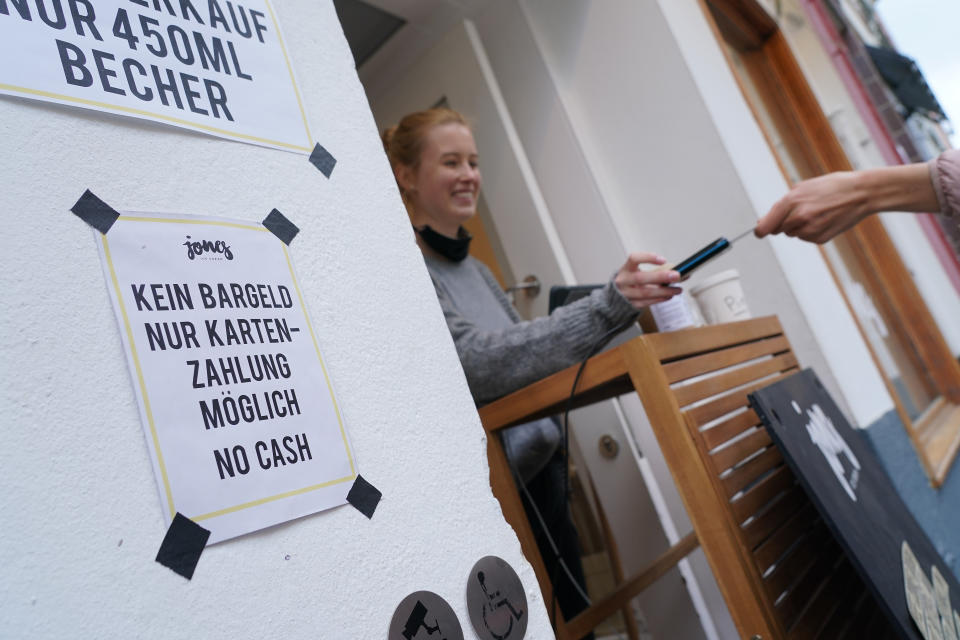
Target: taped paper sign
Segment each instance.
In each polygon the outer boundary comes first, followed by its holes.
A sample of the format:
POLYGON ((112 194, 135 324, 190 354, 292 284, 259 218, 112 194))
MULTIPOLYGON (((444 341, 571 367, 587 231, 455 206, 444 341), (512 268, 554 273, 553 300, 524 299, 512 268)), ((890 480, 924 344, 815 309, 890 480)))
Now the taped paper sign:
POLYGON ((0 5, 0 59, 9 62, 0 67, 0 93, 123 114, 184 127, 232 139, 308 154, 314 145, 293 72, 272 7, 264 0, 1 0, 0 5))
POLYGON ((285 244, 261 225, 242 221, 180 215, 122 214, 105 235, 96 232, 104 270, 122 336, 167 521, 178 511, 211 531, 210 544, 344 503, 357 473, 347 434, 285 244))

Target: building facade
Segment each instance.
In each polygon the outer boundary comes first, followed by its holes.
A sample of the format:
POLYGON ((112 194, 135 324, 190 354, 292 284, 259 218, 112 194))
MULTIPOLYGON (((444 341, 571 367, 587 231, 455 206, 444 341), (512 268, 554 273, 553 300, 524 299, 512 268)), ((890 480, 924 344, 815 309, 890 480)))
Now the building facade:
MULTIPOLYGON (((751 226, 795 181, 830 171, 887 164, 895 159, 886 155, 851 83, 835 65, 836 49, 822 32, 834 6, 812 0, 603 2, 508 0, 480 3, 435 2, 418 5, 380 0, 371 4, 408 21, 358 68, 380 129, 408 112, 443 102, 466 113, 474 123, 485 181, 482 235, 490 237, 489 260, 496 263, 508 286, 534 275, 543 285, 600 282, 608 278, 617 256, 629 250, 651 250, 678 259, 719 236, 732 237, 751 226)), ((786 238, 746 239, 703 275, 734 267, 739 271, 753 315, 778 314, 804 365, 815 368, 854 423, 868 432, 893 429, 916 447, 896 454, 912 456, 935 483, 946 479, 958 428, 960 330, 952 320, 960 311, 960 296, 942 232, 930 233, 932 221, 894 214, 877 220, 822 249, 786 238), (919 435, 931 422, 948 424, 950 445, 926 452, 919 435)), ((578 465, 586 469, 614 531, 628 573, 674 541, 689 527, 641 408, 627 398, 577 417, 578 465), (646 512, 626 516, 621 487, 642 483, 650 496, 646 512), (608 461, 596 454, 598 438, 611 434, 628 446, 633 459, 608 461)), ((678 602, 701 618, 689 637, 730 637, 732 627, 703 558, 694 557, 679 569, 685 579, 639 599, 650 630, 661 633, 678 612, 663 603, 678 602)), ((545 298, 519 301, 530 314, 545 313, 545 298)), ((935 521, 930 535, 943 534, 945 522, 935 521)))

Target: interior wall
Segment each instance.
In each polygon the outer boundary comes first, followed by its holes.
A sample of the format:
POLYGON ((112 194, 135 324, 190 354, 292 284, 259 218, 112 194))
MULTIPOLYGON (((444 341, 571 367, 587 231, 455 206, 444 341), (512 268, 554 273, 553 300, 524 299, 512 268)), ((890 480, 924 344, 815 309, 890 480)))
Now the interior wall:
POLYGON ((539 50, 523 11, 516 0, 493 0, 474 20, 505 102, 548 207, 578 284, 606 282, 623 261, 628 250, 610 218, 606 198, 593 176, 593 168, 584 152, 550 69, 539 50))
POLYGON ((516 568, 525 586, 529 614, 528 639, 553 636, 535 577, 490 491, 484 434, 382 148, 331 1, 287 0, 274 6, 315 135, 338 161, 329 181, 303 157, 119 116, 13 98, 0 98, 0 171, 5 178, 0 201, 8 227, 0 240, 0 277, 5 302, 0 308, 0 402, 4 439, 0 460, 0 565, 0 615, 8 632, 23 638, 384 638, 395 607, 406 594, 426 588, 448 600, 470 638, 464 591, 472 564, 485 555, 499 555, 516 568), (190 582, 153 561, 166 528, 121 341, 91 229, 68 210, 87 187, 117 209, 205 214, 260 222, 274 206, 301 228, 290 250, 361 473, 384 494, 371 521, 347 505, 206 548, 190 582))

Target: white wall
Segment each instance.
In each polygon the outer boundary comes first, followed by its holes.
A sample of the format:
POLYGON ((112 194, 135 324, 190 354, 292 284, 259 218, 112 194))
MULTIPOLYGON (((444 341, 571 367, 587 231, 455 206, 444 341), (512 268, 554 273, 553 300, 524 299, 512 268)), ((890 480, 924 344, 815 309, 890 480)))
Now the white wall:
POLYGON ((10 98, 0 98, 0 171, 5 178, 1 203, 7 228, 0 241, 3 304, 0 308, 2 451, 0 455, 0 567, 0 611, 5 637, 40 638, 375 638, 384 637, 395 606, 410 592, 428 588, 447 598, 471 638, 464 599, 468 571, 476 560, 491 553, 507 559, 521 574, 531 606, 527 638, 553 637, 533 574, 489 489, 484 435, 386 161, 331 2, 287 0, 275 7, 314 130, 339 161, 329 181, 302 157, 116 116, 10 98), (206 548, 191 582, 153 561, 166 529, 125 360, 91 230, 68 210, 87 187, 116 208, 220 215, 259 221, 275 206, 301 227, 291 247, 303 290, 341 406, 362 474, 385 493, 370 522, 349 505, 206 548))
POLYGON ((628 250, 610 218, 601 188, 594 178, 591 160, 584 153, 577 133, 559 93, 556 81, 536 43, 520 3, 516 0, 492 0, 484 12, 475 17, 475 22, 506 104, 564 247, 578 283, 604 282, 609 278, 628 250))

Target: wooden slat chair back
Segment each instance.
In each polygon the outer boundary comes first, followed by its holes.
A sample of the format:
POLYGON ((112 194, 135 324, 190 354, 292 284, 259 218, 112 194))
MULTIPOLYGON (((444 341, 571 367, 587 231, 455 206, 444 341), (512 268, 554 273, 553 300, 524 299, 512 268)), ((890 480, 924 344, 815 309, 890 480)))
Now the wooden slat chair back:
MULTIPOLYGON (((720 326, 684 336, 650 335, 644 339, 663 374, 680 419, 697 451, 698 462, 708 471, 715 497, 723 507, 727 525, 737 543, 741 568, 749 577, 778 638, 861 638, 864 628, 854 624, 853 615, 859 612, 878 620, 881 629, 886 623, 857 575, 784 460, 756 413, 748 405, 747 394, 797 372, 799 364, 776 318, 768 318, 747 327, 735 325, 720 326)), ((673 404, 668 398, 649 399, 645 403, 673 404)))
MULTIPOLYGON (((594 357, 586 366, 571 406, 580 406, 632 391, 638 393, 695 530, 639 575, 624 582, 615 593, 567 623, 560 619, 556 635, 562 640, 579 638, 701 544, 739 632, 746 638, 883 638, 887 629, 884 618, 753 411, 748 406, 747 394, 798 371, 798 362, 775 316, 735 323, 642 336, 594 357)), ((540 416, 560 412, 568 404, 576 367, 572 367, 480 409, 481 418, 488 432, 540 416)), ((550 601, 550 584, 508 471, 499 438, 489 437, 491 484, 541 583, 546 603, 550 601)))

